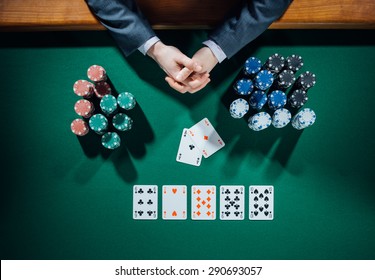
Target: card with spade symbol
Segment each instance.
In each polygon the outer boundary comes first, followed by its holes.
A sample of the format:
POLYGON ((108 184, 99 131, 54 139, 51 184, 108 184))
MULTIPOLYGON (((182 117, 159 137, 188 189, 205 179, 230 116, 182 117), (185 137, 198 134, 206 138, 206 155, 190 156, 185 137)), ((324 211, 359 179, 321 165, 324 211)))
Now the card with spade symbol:
POLYGON ((240 185, 225 185, 220 187, 220 220, 243 220, 245 215, 245 208, 244 201, 245 187, 240 185))
POLYGON ((202 157, 202 153, 200 151, 196 146, 188 134, 188 129, 184 129, 181 138, 180 142, 176 159, 176 161, 196 166, 200 166, 202 157))
POLYGON ((187 185, 163 185, 162 190, 162 215, 163 219, 168 220, 183 220, 187 219, 187 185))
POLYGON ((253 185, 249 187, 249 197, 250 201, 249 206, 249 220, 273 220, 274 216, 274 190, 273 186, 257 186, 253 185))
POLYGON ((133 219, 146 220, 152 220, 157 219, 158 205, 158 187, 155 185, 134 185, 133 190, 133 219))

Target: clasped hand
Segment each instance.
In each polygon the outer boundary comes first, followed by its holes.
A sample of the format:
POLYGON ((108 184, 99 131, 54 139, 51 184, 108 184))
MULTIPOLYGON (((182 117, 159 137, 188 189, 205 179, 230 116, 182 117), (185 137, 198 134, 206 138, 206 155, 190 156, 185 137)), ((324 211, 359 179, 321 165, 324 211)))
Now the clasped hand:
POLYGON ((172 46, 165 45, 160 40, 148 50, 147 54, 157 62, 167 75, 165 79, 169 86, 181 93, 194 93, 204 88, 210 81, 210 72, 218 62, 215 56, 208 47, 203 47, 200 49, 190 58, 185 55, 178 49, 172 46))

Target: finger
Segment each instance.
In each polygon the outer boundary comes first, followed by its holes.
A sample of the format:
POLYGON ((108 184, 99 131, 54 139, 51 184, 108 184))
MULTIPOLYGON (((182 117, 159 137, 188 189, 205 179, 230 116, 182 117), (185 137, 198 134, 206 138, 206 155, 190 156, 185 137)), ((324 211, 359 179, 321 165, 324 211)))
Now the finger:
POLYGON ((180 70, 177 74, 175 78, 176 81, 181 82, 187 79, 189 76, 189 75, 194 71, 188 68, 189 67, 184 67, 184 68, 180 70))
POLYGON ((189 87, 193 89, 197 88, 202 85, 202 84, 206 82, 210 75, 207 73, 206 73, 202 75, 197 75, 195 74, 187 79, 189 81, 185 82, 183 83, 189 86, 189 87))
POLYGON ((168 75, 165 79, 166 82, 168 83, 170 87, 181 93, 186 93, 187 91, 187 86, 185 86, 177 82, 173 79, 170 77, 168 75))
POLYGON ((211 80, 208 78, 202 85, 197 88, 189 90, 189 93, 193 94, 194 93, 204 88, 211 80))

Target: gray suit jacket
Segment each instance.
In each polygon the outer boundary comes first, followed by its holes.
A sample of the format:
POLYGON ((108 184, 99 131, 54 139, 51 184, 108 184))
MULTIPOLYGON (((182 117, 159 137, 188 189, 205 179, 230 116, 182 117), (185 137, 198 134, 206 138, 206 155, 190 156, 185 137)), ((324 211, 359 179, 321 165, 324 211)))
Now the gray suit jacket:
MULTIPOLYGON (((237 13, 227 19, 218 27, 209 34, 209 38, 220 46, 228 58, 232 57, 235 54, 247 44, 253 40, 266 30, 270 24, 281 16, 292 1, 293 0, 242 0, 242 6, 237 13)), ((146 42, 147 40, 156 35, 136 4, 134 0, 85 0, 92 11, 104 26, 108 29, 120 48, 126 56, 130 54, 146 42)))

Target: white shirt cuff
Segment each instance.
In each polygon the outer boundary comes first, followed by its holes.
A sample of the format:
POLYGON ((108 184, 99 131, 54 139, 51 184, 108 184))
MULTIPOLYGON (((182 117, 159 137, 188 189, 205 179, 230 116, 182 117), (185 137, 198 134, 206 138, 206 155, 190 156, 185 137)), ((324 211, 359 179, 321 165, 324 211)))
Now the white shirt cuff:
POLYGON ((217 59, 220 64, 225 58, 227 58, 226 54, 223 51, 220 47, 220 46, 215 43, 215 42, 211 40, 207 40, 202 43, 203 44, 210 48, 210 49, 213 53, 217 59))
POLYGON ((146 55, 148 50, 157 42, 161 40, 156 36, 155 36, 146 41, 143 45, 138 48, 139 51, 144 55, 146 55))

